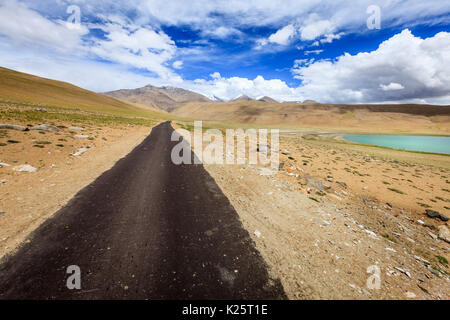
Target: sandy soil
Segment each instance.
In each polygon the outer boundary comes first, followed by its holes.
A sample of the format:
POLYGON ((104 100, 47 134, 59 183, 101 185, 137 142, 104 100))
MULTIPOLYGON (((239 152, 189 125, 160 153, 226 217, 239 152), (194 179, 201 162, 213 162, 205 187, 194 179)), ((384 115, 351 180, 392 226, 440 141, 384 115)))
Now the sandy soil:
POLYGON ((30 233, 70 200, 76 193, 94 180, 105 171, 112 167, 118 160, 126 155, 148 135, 151 129, 137 126, 118 126, 114 128, 90 125, 82 126, 84 130, 69 129, 71 123, 57 123, 58 126, 66 126, 58 132, 41 132, 33 130, 24 132, 11 130, 1 130, 0 142, 6 144, 0 147, 0 162, 11 165, 0 167, 0 211, 4 213, 0 215, 0 257, 13 251, 26 237, 30 233), (16 172, 13 168, 24 164, 28 164, 36 168, 37 172, 16 172), (70 155, 83 147, 90 147, 86 152, 79 156, 70 155), (86 135, 90 138, 76 138, 75 135, 86 135), (9 140, 19 141, 17 143, 6 142, 9 140))
POLYGON ((442 189, 448 188, 448 157, 423 155, 369 148, 330 142, 305 140, 299 135, 281 137, 279 149, 288 149, 291 155, 279 155, 284 168, 273 176, 266 176, 261 167, 250 165, 204 165, 227 197, 228 197, 270 268, 272 277, 280 279, 290 299, 449 299, 450 286, 448 264, 441 258, 448 259, 449 244, 430 235, 437 233, 435 227, 446 223, 428 218, 424 214, 424 208, 416 203, 421 201, 446 214, 446 201, 429 202, 439 196, 445 199, 449 198, 448 192, 442 189), (380 271, 380 289, 372 289, 366 285, 372 279, 368 271, 376 265, 380 271), (403 190, 405 194, 390 191, 387 187, 403 190), (423 164, 428 158, 433 166, 423 164), (420 218, 428 227, 418 223, 420 218))

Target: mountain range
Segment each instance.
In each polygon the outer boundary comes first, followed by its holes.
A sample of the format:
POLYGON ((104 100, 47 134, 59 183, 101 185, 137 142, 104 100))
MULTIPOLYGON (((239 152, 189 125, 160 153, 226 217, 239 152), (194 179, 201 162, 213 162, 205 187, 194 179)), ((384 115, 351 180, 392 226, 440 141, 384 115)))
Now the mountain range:
POLYGON ((124 89, 103 93, 106 95, 120 100, 158 108, 168 112, 170 112, 187 102, 211 102, 212 100, 198 93, 183 89, 169 86, 157 87, 150 85, 144 87, 135 89, 124 89))

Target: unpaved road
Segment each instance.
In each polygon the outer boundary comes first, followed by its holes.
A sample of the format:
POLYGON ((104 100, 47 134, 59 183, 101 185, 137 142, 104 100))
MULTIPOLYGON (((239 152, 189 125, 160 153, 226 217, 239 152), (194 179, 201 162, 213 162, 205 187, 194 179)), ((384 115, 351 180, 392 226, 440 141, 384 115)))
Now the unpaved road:
POLYGON ((281 299, 286 297, 280 282, 269 278, 267 267, 240 221, 236 212, 215 182, 201 165, 173 165, 170 156, 172 147, 179 142, 170 142, 172 127, 166 122, 154 128, 149 136, 134 150, 90 185, 82 190, 63 208, 34 232, 16 253, 3 259, 0 265, 0 299, 281 299), (81 270, 81 290, 69 290, 66 286, 67 278, 71 275, 65 272, 70 265, 78 265, 81 270))

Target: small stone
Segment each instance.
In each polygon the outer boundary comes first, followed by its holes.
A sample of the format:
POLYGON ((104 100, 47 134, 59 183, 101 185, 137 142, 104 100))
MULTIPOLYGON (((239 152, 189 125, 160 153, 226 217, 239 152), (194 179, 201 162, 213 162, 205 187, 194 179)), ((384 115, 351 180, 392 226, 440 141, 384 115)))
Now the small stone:
POLYGON ((418 223, 422 225, 426 224, 423 222, 425 221, 420 220, 417 220, 418 223))
POLYGON ((396 267, 394 267, 395 269, 403 273, 409 277, 410 278, 411 278, 411 274, 407 271, 403 269, 396 267))
POLYGON ((38 169, 32 166, 27 164, 23 164, 25 165, 16 166, 12 169, 15 171, 20 172, 36 172, 37 170, 38 169))
POLYGON ((254 232, 254 235, 259 238, 261 237, 261 232, 257 230, 254 232))
POLYGON ((378 239, 377 234, 372 231, 365 229, 367 230, 363 230, 368 234, 369 234, 370 237, 374 239, 378 239))
POLYGON ((84 128, 75 126, 71 126, 67 129, 73 130, 77 130, 82 131, 84 130, 84 128))
POLYGON ((441 225, 443 226, 438 226, 439 235, 438 233, 438 235, 439 239, 443 240, 448 243, 450 243, 450 233, 448 229, 445 225, 441 225))
POLYGON ((0 211, 0 216, 3 215, 5 215, 7 213, 3 211, 0 211))
POLYGON ((0 162, 0 167, 9 167, 10 165, 9 164, 0 162))
POLYGON ((406 292, 405 295, 407 298, 416 298, 416 294, 412 292, 406 292))
POLYGON ((212 230, 208 230, 204 233, 209 237, 213 235, 213 231, 212 230))
POLYGON ((102 140, 107 141, 108 139, 106 137, 102 137, 102 140))
POLYGON ((90 137, 88 135, 84 135, 78 134, 73 136, 76 138, 81 139, 86 139, 90 137))
POLYGON ((336 181, 337 184, 344 188, 347 188, 347 184, 344 182, 342 182, 336 181))
POLYGON ((428 233, 430 236, 431 237, 435 240, 439 239, 437 238, 439 237, 435 234, 431 232, 428 232, 428 233))
POLYGON ((284 149, 280 152, 284 155, 290 155, 290 152, 288 150, 284 149))
POLYGON ((80 156, 89 150, 89 148, 82 147, 80 148, 70 154, 73 156, 80 156))

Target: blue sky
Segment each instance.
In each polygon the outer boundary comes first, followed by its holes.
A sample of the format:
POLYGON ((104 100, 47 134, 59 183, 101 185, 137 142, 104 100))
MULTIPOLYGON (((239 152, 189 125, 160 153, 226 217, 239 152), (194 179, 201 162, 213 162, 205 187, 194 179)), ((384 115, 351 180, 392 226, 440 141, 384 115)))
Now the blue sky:
POLYGON ((219 1, 201 0, 189 2, 176 0, 115 0, 43 0, 38 2, 29 0, 0 0, 0 65, 50 78, 66 81, 97 92, 140 87, 148 84, 177 86, 224 99, 231 99, 243 93, 255 98, 266 95, 282 101, 299 101, 310 99, 328 103, 395 103, 410 102, 440 104, 450 104, 450 1, 387 0, 379 1, 320 0, 254 1, 219 1))

